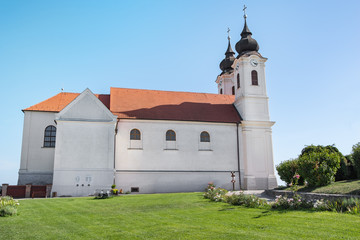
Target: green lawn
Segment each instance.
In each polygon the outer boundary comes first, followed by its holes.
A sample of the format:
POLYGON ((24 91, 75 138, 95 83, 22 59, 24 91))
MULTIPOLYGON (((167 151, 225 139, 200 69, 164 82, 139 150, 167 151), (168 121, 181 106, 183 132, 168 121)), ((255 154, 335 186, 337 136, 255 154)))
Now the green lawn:
MULTIPOLYGON (((306 188, 302 186, 299 187, 299 192, 309 192, 318 193, 339 194, 345 194, 360 195, 360 180, 343 180, 345 181, 341 181, 335 182, 327 186, 320 187, 316 188, 306 188)), ((291 188, 286 188, 283 190, 291 190, 291 188)))
POLYGON ((201 193, 180 193, 174 194, 128 195, 102 200, 95 200, 91 198, 40 199, 20 200, 19 215, 14 217, 0 217, 0 239, 360 239, 360 216, 330 212, 296 211, 282 211, 259 209, 253 209, 229 205, 224 203, 211 202, 203 198, 201 193))

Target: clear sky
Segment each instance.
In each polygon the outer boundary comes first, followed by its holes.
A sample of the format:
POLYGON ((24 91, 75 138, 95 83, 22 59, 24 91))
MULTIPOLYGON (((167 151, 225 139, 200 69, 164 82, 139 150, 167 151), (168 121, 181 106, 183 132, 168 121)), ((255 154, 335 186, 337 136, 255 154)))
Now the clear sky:
POLYGON ((240 33, 243 27, 243 4, 247 5, 248 25, 260 47, 260 53, 267 58, 266 75, 271 120, 276 121, 273 131, 274 160, 276 164, 288 159, 297 157, 303 147, 312 144, 335 144, 343 154, 350 154, 352 145, 360 141, 360 13, 360 1, 310 0, 295 1, 283 0, 274 1, 206 0, 157 1, 79 0, 37 1, 0 0, 0 110, 0 183, 16 184, 20 161, 23 121, 23 114, 21 110, 46 99, 60 92, 62 87, 66 92, 81 92, 88 87, 95 93, 107 94, 112 87, 215 93, 217 89, 214 81, 220 72, 219 66, 227 47, 227 28, 231 28, 232 46, 240 39, 240 33))

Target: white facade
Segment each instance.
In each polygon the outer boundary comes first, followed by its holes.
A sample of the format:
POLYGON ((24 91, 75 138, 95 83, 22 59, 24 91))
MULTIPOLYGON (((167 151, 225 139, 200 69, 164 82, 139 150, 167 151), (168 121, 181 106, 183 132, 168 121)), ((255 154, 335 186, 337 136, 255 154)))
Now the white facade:
POLYGON ((55 149, 53 148, 44 147, 44 131, 47 126, 56 125, 54 121, 55 117, 55 113, 51 112, 24 111, 24 119, 23 134, 21 156, 18 185, 23 185, 29 183, 35 182, 43 185, 52 183, 54 162, 54 155, 55 149))
POLYGON ((86 196, 93 193, 98 189, 107 189, 113 184, 114 172, 114 141, 116 117, 87 89, 59 113, 56 115, 57 129, 57 134, 54 163, 53 190, 51 191, 56 192, 60 195, 79 196, 86 196))
MULTIPOLYGON (((230 189, 232 188, 231 181, 231 172, 239 173, 239 164, 237 152, 237 128, 236 124, 214 123, 179 121, 145 120, 120 120, 118 124, 118 131, 116 137, 116 160, 115 164, 116 172, 116 185, 125 191, 131 190, 132 187, 137 188, 143 193, 164 192, 203 191, 208 182, 214 182, 219 186, 230 189), (130 140, 129 136, 131 129, 138 129, 141 133, 141 140, 130 140), (170 141, 166 141, 166 131, 173 130, 176 134, 176 141, 172 141, 170 148, 169 145, 170 141), (200 134, 204 131, 208 132, 210 136, 210 142, 200 142, 200 134), (135 148, 132 141, 139 141, 135 148)), ((238 183, 235 189, 239 189, 238 183)))

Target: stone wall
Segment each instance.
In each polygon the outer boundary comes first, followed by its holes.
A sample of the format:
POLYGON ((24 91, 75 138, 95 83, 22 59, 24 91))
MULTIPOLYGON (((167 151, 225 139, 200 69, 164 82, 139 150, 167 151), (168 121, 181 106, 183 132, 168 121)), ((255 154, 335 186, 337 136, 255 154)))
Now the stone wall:
MULTIPOLYGON (((322 200, 320 199, 327 200, 332 200, 342 198, 348 198, 346 199, 355 198, 360 198, 360 195, 354 195, 334 194, 329 194, 317 193, 297 192, 301 197, 307 200, 322 200)), ((293 192, 289 191, 279 190, 265 190, 266 195, 267 195, 270 197, 275 198, 280 195, 285 196, 291 197, 293 196, 293 192)))

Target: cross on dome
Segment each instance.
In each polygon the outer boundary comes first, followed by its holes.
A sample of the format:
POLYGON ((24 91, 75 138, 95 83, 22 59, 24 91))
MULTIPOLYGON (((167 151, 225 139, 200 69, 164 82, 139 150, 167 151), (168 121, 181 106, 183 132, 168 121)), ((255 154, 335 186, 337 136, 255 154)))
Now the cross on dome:
POLYGON ((244 18, 246 19, 247 18, 246 11, 247 8, 245 4, 243 9, 244 13, 244 18))

